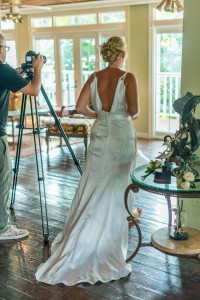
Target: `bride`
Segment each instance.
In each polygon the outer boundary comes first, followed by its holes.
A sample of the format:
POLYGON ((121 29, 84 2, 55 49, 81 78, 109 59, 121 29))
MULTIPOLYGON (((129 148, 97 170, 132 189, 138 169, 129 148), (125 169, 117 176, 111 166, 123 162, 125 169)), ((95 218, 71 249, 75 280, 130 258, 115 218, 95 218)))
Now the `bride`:
MULTIPOLYGON (((70 208, 63 231, 56 238, 51 246, 52 255, 46 262, 39 267, 35 276, 38 281, 53 284, 61 283, 70 286, 83 282, 94 284, 98 281, 107 282, 127 276, 132 271, 131 265, 125 262, 128 244, 128 229, 127 214, 124 204, 124 193, 130 179, 130 171, 135 165, 137 150, 137 140, 133 122, 139 114, 138 96, 136 79, 134 75, 121 69, 126 57, 126 44, 122 38, 115 36, 109 39, 100 47, 100 53, 104 61, 109 63, 106 68, 92 74, 84 85, 76 105, 77 111, 88 117, 96 119, 92 128, 86 166, 70 208), (90 100, 94 110, 89 109, 90 100)), ((142 212, 139 208, 135 213, 138 218, 142 212)))

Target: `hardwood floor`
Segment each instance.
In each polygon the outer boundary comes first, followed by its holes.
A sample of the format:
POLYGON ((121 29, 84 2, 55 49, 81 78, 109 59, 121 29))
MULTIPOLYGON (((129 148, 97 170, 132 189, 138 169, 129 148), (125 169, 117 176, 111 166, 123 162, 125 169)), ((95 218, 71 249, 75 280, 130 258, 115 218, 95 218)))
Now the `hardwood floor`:
MULTIPOLYGON (((0 242, 0 299, 13 300, 39 299, 44 300, 70 299, 77 300, 96 300, 103 299, 116 300, 121 299, 126 300, 133 299, 154 300, 167 299, 196 300, 200 299, 200 264, 198 260, 169 256, 151 247, 142 247, 132 262, 133 271, 129 277, 104 284, 97 284, 93 285, 83 284, 74 287, 58 286, 52 286, 36 282, 34 275, 38 266, 49 257, 49 245, 63 227, 66 215, 80 178, 80 175, 66 147, 51 150, 48 155, 43 151, 43 163, 44 167, 50 237, 50 243, 44 243, 42 232, 38 186, 35 159, 35 155, 22 158, 20 164, 15 205, 12 214, 12 220, 19 227, 28 229, 30 233, 29 238, 21 241, 0 242)), ((149 242, 153 231, 167 225, 167 205, 163 196, 149 194, 141 191, 136 196, 135 205, 142 208, 143 212, 140 221, 144 242, 149 242)), ((162 149, 162 141, 155 141, 139 140, 138 147, 138 164, 144 163, 155 156, 162 149)), ((81 166, 84 167, 84 147, 82 142, 72 146, 76 156, 81 162, 81 166)), ((130 247, 134 246, 134 239, 138 239, 134 227, 130 231, 130 247)))

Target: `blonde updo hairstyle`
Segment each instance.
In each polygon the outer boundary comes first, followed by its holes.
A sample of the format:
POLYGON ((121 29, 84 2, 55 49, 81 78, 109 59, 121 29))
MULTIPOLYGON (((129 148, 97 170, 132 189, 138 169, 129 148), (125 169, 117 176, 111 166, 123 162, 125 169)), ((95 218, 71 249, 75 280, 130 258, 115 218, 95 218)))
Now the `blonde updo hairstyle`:
POLYGON ((100 54, 101 54, 104 61, 109 63, 112 62, 117 61, 118 57, 121 53, 126 52, 126 46, 125 42, 121 37, 115 36, 110 38, 109 38, 107 42, 103 43, 100 50, 100 54))

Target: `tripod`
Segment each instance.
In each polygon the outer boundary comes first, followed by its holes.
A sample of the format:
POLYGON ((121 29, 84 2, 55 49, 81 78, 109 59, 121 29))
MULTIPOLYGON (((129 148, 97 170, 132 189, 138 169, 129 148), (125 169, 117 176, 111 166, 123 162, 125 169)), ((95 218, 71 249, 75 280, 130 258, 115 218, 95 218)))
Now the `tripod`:
MULTIPOLYGON (((30 102, 31 116, 34 141, 35 154, 37 171, 39 189, 40 207, 41 211, 42 229, 44 240, 47 243, 49 239, 49 232, 48 219, 46 197, 46 193, 44 181, 44 173, 42 155, 41 147, 40 130, 40 126, 37 107, 37 102, 35 97, 29 96, 30 102), (34 111, 35 109, 36 123, 36 127, 34 120, 34 111), (39 152, 37 152, 37 140, 38 142, 39 152), (33 97, 34 101, 31 101, 33 97)), ((23 94, 22 98, 22 102, 20 114, 20 118, 18 138, 15 163, 13 171, 14 171, 12 192, 11 199, 11 203, 10 208, 12 209, 14 205, 15 201, 17 182, 19 169, 20 157, 22 141, 25 118, 26 107, 27 99, 27 95, 23 94)), ((82 170, 80 164, 75 155, 72 149, 67 136, 65 133, 63 128, 60 122, 42 85, 41 86, 41 91, 50 111, 52 116, 54 117, 55 123, 59 129, 61 134, 76 165, 81 175, 82 175, 82 170)))

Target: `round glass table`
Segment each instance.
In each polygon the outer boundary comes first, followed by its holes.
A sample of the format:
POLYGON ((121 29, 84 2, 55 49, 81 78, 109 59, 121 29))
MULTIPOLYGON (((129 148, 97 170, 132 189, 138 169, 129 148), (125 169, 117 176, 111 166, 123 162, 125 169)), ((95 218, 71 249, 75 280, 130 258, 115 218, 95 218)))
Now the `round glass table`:
POLYGON ((192 189, 182 189, 178 188, 176 182, 176 178, 172 176, 171 179, 171 183, 158 183, 154 182, 154 174, 151 174, 144 179, 145 171, 148 165, 149 164, 145 164, 138 167, 132 170, 131 174, 131 178, 132 182, 126 189, 124 198, 125 202, 125 206, 127 211, 129 215, 128 219, 132 221, 136 227, 138 232, 138 244, 135 250, 132 254, 127 260, 127 262, 131 260, 136 255, 139 250, 141 246, 153 246, 158 249, 168 254, 188 256, 192 256, 200 259, 200 230, 194 228, 188 227, 183 228, 183 232, 187 232, 187 238, 183 240, 174 239, 171 237, 172 229, 174 232, 174 227, 172 224, 172 212, 171 197, 177 197, 177 201, 179 201, 179 198, 188 198, 188 202, 192 198, 200 198, 200 182, 195 182, 196 188, 192 189), (141 189, 151 193, 157 194, 164 195, 167 201, 168 209, 168 226, 157 230, 152 234, 150 243, 142 243, 142 235, 140 227, 136 219, 132 215, 128 205, 128 196, 130 191, 136 193, 141 189))

